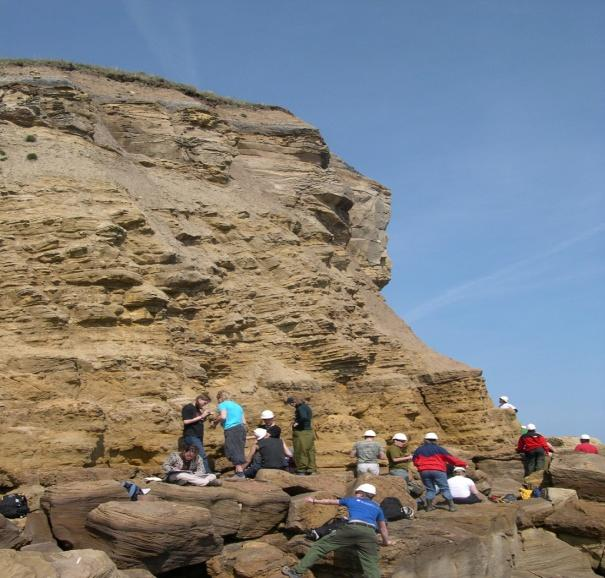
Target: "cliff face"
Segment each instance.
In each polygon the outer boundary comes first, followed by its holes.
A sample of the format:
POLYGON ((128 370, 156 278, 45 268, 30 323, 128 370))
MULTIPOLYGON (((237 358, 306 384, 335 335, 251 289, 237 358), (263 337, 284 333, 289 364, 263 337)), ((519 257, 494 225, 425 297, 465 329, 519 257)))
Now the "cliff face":
MULTIPOLYGON (((123 463, 152 466, 174 447, 181 429, 179 408, 199 391, 229 388, 246 408, 249 422, 255 424, 260 410, 272 407, 286 428, 292 411, 281 402, 287 392, 309 397, 316 412, 320 466, 343 464, 342 449, 369 426, 385 437, 406 430, 416 442, 428 428, 442 433, 446 443, 479 450, 509 440, 515 427, 490 408, 481 372, 432 352, 387 306, 378 292, 390 277, 385 231, 390 213, 390 192, 333 157, 318 131, 283 109, 232 102, 150 80, 114 78, 92 70, 6 64, 0 65, 0 170, 0 453, 4 472, 0 486, 40 468, 123 463)), ((219 432, 208 433, 209 446, 221 445, 219 432)))

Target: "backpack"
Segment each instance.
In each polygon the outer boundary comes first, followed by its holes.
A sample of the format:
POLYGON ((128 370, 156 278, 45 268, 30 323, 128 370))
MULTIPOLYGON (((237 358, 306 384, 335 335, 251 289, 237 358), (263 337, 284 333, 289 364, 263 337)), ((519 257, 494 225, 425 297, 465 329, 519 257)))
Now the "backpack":
POLYGON ((27 515, 30 511, 28 506, 27 499, 24 495, 16 494, 6 494, 0 502, 0 513, 7 518, 19 518, 27 515))
POLYGON ((394 521, 404 519, 410 519, 414 517, 414 513, 413 509, 406 506, 403 506, 399 499, 395 497, 385 497, 380 504, 380 505, 387 521, 394 521))
POLYGON ((317 528, 309 530, 305 534, 305 538, 312 541, 316 541, 331 533, 335 531, 346 524, 348 520, 345 518, 333 518, 321 526, 317 528))
POLYGON ((123 481, 122 485, 126 490, 131 501, 138 501, 138 496, 143 494, 142 489, 138 485, 133 482, 123 481))

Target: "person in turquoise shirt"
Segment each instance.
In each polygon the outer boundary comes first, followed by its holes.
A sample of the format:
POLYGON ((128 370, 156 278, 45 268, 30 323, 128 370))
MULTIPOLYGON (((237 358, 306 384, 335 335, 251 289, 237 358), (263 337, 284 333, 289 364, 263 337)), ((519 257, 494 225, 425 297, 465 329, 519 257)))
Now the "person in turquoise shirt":
POLYGON ((243 408, 231 399, 231 393, 225 390, 220 390, 217 395, 218 406, 217 407, 219 413, 214 422, 215 427, 220 423, 224 430, 224 449, 225 455, 233 465, 235 469, 235 478, 241 479, 245 479, 244 472, 244 465, 246 462, 245 452, 246 434, 246 422, 243 408))

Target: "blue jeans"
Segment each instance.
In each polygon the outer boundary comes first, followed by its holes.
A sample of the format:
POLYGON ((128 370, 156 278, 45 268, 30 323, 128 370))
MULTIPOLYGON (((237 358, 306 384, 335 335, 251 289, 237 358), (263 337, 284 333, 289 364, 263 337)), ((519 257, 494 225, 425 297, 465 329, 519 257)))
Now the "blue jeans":
POLYGON ((389 475, 400 477, 404 479, 407 483, 409 480, 409 473, 407 469, 392 469, 390 470, 389 471, 389 475))
POLYGON ((435 470, 420 471, 420 476, 426 489, 425 499, 430 500, 434 499, 438 488, 443 497, 447 500, 451 500, 452 496, 448 485, 446 472, 435 470))
POLYGON ((207 456, 201 439, 195 436, 184 436, 183 441, 184 445, 193 445, 198 448, 198 454, 203 462, 206 473, 212 473, 209 464, 207 456))

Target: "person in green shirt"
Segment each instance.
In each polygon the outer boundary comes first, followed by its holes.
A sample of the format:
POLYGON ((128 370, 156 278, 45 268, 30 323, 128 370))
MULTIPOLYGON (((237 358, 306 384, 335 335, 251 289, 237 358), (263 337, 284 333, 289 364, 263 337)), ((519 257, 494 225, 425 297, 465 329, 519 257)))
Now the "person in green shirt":
POLYGON ((408 444, 408 439, 405 433, 395 433, 392 438, 392 444, 388 447, 386 452, 389 465, 389 475, 392 475, 402 477, 408 484, 409 480, 409 470, 412 459, 412 456, 407 448, 408 444))

